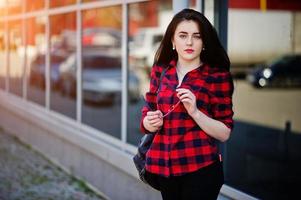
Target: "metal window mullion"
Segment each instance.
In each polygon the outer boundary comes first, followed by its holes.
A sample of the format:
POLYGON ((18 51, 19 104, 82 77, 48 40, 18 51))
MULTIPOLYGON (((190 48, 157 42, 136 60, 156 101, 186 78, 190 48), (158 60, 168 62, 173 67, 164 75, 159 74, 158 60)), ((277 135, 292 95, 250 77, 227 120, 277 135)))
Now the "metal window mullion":
MULTIPOLYGON (((82 46, 81 42, 82 34, 81 28, 82 30, 82 19, 81 10, 79 9, 77 9, 76 14, 76 37, 77 41, 76 48, 77 68, 76 73, 77 71, 76 78, 77 76, 76 87, 76 91, 77 89, 76 96, 76 118, 78 123, 81 123, 82 119, 82 46)), ((78 0, 78 4, 81 2, 78 0)))
POLYGON ((50 110, 50 27, 50 18, 49 13, 47 8, 46 15, 46 31, 45 29, 46 35, 46 44, 45 65, 45 78, 46 82, 45 93, 45 102, 46 110, 50 110))
POLYGON ((204 0, 197 0, 196 3, 196 9, 200 12, 204 14, 205 3, 204 0))
POLYGON ((45 9, 47 8, 43 8, 43 9, 37 11, 33 11, 26 13, 21 17, 24 18, 29 18, 36 17, 40 17, 44 15, 45 15, 45 9))
MULTIPOLYGON (((26 75, 27 69, 27 47, 26 28, 26 19, 24 18, 23 17, 21 21, 22 23, 22 43, 24 48, 22 54, 23 54, 22 65, 22 83, 23 99, 27 99, 27 79, 26 75)), ((25 13, 25 2, 23 2, 22 7, 22 13, 25 13)))
POLYGON ((133 3, 146 2, 150 0, 124 0, 124 1, 127 5, 131 3, 133 3))
POLYGON ((123 3, 122 6, 122 57, 122 89, 121 114, 121 140, 123 143, 123 150, 125 150, 125 146, 127 141, 127 121, 128 101, 128 68, 127 70, 128 62, 128 50, 127 52, 128 46, 127 42, 128 28, 128 9, 127 4, 123 3))
POLYGON ((97 1, 88 3, 84 3, 80 5, 80 9, 83 10, 96 9, 94 8, 106 7, 110 6, 119 5, 125 2, 123 1, 125 0, 108 0, 106 1, 97 1))
POLYGON ((44 9, 34 11, 26 12, 20 14, 10 15, 8 17, 7 13, 5 17, 0 17, 0 19, 5 19, 6 17, 9 21, 12 20, 16 20, 22 18, 27 18, 31 17, 40 16, 44 14, 46 9, 50 15, 52 15, 61 14, 69 12, 75 11, 78 9, 82 10, 98 8, 99 7, 105 7, 117 5, 124 3, 128 4, 129 3, 135 3, 144 2, 148 0, 114 0, 98 1, 86 3, 78 3, 74 5, 70 5, 58 7, 50 8, 49 3, 50 0, 45 0, 45 5, 44 9))
POLYGON ((8 12, 6 8, 5 13, 5 19, 4 23, 5 31, 5 67, 6 71, 5 84, 5 90, 8 94, 9 90, 9 39, 8 22, 7 16, 8 12))

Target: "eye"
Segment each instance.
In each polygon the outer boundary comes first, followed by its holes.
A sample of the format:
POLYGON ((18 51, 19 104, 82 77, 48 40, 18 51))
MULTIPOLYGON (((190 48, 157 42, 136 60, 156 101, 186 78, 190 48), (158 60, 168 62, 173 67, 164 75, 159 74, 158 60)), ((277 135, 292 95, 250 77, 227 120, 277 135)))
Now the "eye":
POLYGON ((199 39, 201 39, 201 36, 199 35, 194 35, 194 38, 199 39))
POLYGON ((180 38, 185 39, 187 36, 183 34, 179 35, 180 38))

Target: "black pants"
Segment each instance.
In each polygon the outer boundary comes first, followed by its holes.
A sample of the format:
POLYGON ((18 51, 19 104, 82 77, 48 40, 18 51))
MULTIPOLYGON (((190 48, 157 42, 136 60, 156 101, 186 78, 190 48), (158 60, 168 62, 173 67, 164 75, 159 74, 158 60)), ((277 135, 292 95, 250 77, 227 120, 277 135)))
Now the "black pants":
POLYGON ((220 190, 224 182, 223 168, 221 162, 218 161, 214 163, 199 170, 195 172, 189 173, 182 176, 173 176, 168 178, 153 174, 147 172, 147 179, 152 179, 150 180, 155 181, 159 184, 161 193, 163 200, 216 200, 220 190))

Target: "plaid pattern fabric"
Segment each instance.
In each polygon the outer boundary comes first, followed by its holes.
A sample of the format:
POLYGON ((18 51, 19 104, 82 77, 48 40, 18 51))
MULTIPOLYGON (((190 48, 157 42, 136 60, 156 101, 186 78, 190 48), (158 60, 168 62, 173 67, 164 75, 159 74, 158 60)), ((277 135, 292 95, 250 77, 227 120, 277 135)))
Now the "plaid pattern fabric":
MULTIPOLYGON (((164 114, 168 112, 179 100, 176 94, 176 89, 178 84, 178 80, 176 70, 176 61, 171 61, 161 81, 159 81, 160 75, 164 67, 156 65, 152 68, 149 92, 146 93, 145 100, 145 104, 142 110, 142 117, 140 125, 141 131, 148 134, 156 134, 151 147, 147 153, 146 164, 146 170, 152 173, 161 175, 167 177, 172 175, 176 176, 195 171, 212 163, 218 159, 218 150, 216 140, 205 133, 188 114, 182 102, 168 115, 163 120, 163 127, 156 133, 151 133, 145 129, 142 122, 148 111, 159 109, 164 114), (157 91, 160 83, 160 91, 157 91)), ((229 72, 211 68, 206 64, 187 73, 183 79, 180 87, 190 89, 196 96, 198 109, 210 117, 222 122, 231 129, 233 128, 232 91, 231 76, 229 72)))

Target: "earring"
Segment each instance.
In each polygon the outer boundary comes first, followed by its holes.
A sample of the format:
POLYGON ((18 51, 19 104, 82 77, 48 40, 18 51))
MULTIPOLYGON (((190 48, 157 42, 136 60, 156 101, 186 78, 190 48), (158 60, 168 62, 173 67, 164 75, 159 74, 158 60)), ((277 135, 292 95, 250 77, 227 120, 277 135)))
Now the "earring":
POLYGON ((175 50, 175 46, 173 45, 172 49, 175 50))
POLYGON ((205 51, 205 47, 203 47, 202 50, 205 51))

